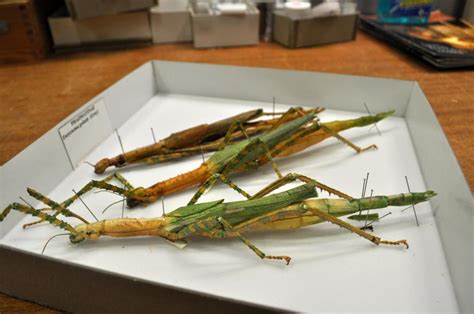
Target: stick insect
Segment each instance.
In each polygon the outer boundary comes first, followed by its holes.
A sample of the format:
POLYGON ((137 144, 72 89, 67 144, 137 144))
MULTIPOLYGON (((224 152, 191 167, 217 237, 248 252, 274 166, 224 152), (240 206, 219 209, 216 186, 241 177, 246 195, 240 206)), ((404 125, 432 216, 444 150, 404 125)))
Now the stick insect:
MULTIPOLYGON (((346 229, 378 245, 403 245, 408 248, 407 240, 388 241, 369 233, 337 217, 352 215, 355 219, 359 211, 373 210, 390 206, 407 206, 426 201, 437 194, 431 191, 384 196, 374 196, 357 199, 310 199, 319 195, 316 190, 317 182, 305 176, 296 174, 288 174, 269 185, 248 200, 224 203, 224 200, 194 204, 181 207, 160 218, 135 219, 127 218, 105 220, 90 223, 60 204, 31 189, 27 189, 30 195, 48 206, 56 214, 50 215, 41 210, 19 203, 13 203, 6 207, 0 215, 1 222, 12 209, 31 215, 67 231, 71 242, 76 243, 86 240, 96 240, 102 236, 117 237, 150 236, 161 237, 181 247, 186 245, 189 238, 194 236, 210 238, 237 238, 262 259, 281 260, 289 264, 292 257, 284 255, 267 255, 244 236, 244 233, 267 230, 286 230, 295 229, 327 221, 346 229), (295 179, 299 179, 307 183, 283 192, 267 195, 270 192, 295 179), (58 218, 59 214, 80 219, 83 223, 74 227, 67 222, 58 218)), ((372 213, 371 217, 379 217, 372 213)))
MULTIPOLYGON (((362 149, 338 134, 339 130, 356 126, 365 126, 376 122, 394 113, 388 112, 372 116, 367 116, 356 119, 326 123, 318 123, 315 119, 315 113, 310 113, 302 117, 283 124, 276 128, 254 138, 248 138, 218 151, 214 154, 199 167, 191 171, 157 183, 147 188, 141 187, 134 188, 124 177, 117 173, 111 175, 100 181, 92 180, 70 198, 64 201, 61 205, 67 207, 82 195, 94 188, 104 189, 124 196, 129 207, 149 204, 166 195, 181 191, 197 184, 201 185, 189 204, 195 203, 201 195, 214 185, 218 180, 232 187, 236 185, 227 177, 233 172, 254 169, 269 162, 279 177, 283 177, 271 157, 293 153, 303 149, 310 145, 329 137, 333 136, 347 144, 358 152, 376 148, 374 144, 362 149), (123 184, 124 188, 107 183, 114 178, 123 184)), ((318 183, 318 187, 344 198, 351 199, 351 197, 318 183)), ((247 197, 247 193, 237 188, 237 191, 247 197)))
MULTIPOLYGON (((94 172, 101 175, 109 166, 122 167, 135 163, 152 164, 172 160, 204 152, 216 151, 220 146, 230 127, 238 121, 249 137, 269 130, 282 123, 290 121, 310 112, 318 113, 325 109, 318 107, 309 110, 305 110, 301 108, 292 108, 288 113, 266 113, 261 109, 252 110, 209 124, 203 124, 174 133, 163 139, 153 144, 135 149, 110 158, 103 158, 94 165, 94 172), (263 116, 268 116, 273 115, 272 119, 253 121, 263 116)), ((236 130, 230 136, 230 141, 241 139, 245 136, 241 131, 236 130)))

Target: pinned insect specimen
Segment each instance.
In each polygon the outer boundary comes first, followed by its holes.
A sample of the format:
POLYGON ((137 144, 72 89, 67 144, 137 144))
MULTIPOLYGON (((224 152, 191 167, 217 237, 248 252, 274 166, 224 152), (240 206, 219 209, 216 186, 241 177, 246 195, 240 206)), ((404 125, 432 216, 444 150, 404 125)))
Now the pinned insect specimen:
MULTIPOLYGON (((232 173, 253 169, 270 162, 280 178, 280 172, 273 161, 272 157, 290 155, 329 137, 333 136, 347 144, 358 152, 376 148, 374 144, 362 149, 341 136, 338 132, 345 129, 358 126, 365 126, 377 122, 394 112, 385 112, 380 114, 342 121, 335 121, 327 123, 320 123, 315 120, 315 113, 310 113, 302 117, 286 123, 261 135, 243 140, 219 150, 197 168, 191 171, 155 184, 147 188, 141 187, 134 188, 121 174, 115 173, 100 181, 92 180, 74 195, 62 203, 63 207, 67 207, 82 195, 94 188, 104 189, 124 196, 129 207, 148 204, 157 200, 162 196, 178 192, 198 184, 202 184, 189 204, 195 203, 199 197, 217 181, 221 181, 232 187, 236 186, 227 176, 232 173), (124 184, 124 188, 107 183, 113 178, 124 184)), ((317 186, 341 197, 351 198, 344 194, 338 194, 324 186, 317 186)), ((246 196, 245 192, 237 190, 242 194, 246 196)))
MULTIPOLYGON (((266 187, 248 200, 225 203, 221 200, 184 206, 158 218, 134 219, 128 218, 104 220, 90 223, 65 207, 31 189, 27 189, 29 194, 47 205, 55 214, 46 214, 44 209, 39 210, 28 205, 13 203, 6 207, 0 215, 1 222, 11 210, 17 210, 41 219, 67 231, 71 242, 76 243, 86 240, 96 240, 102 236, 116 237, 155 236, 164 238, 179 246, 185 246, 189 238, 195 236, 214 239, 231 237, 238 238, 260 258, 282 260, 289 264, 292 258, 285 255, 268 255, 258 248, 242 234, 255 231, 291 230, 326 221, 330 222, 348 230, 378 245, 403 245, 408 248, 407 240, 388 241, 369 233, 338 218, 353 214, 354 219, 358 217, 356 213, 367 210, 373 210, 390 206, 407 206, 426 201, 437 194, 431 191, 384 196, 374 196, 357 199, 310 199, 318 196, 316 189, 318 185, 316 181, 298 174, 288 174, 266 187), (276 188, 296 179, 308 182, 295 188, 265 196, 276 188), (75 217, 85 223, 74 226, 58 218, 59 214, 68 217, 75 217)), ((373 219, 379 218, 377 214, 370 214, 373 219)))
MULTIPOLYGON (((238 122, 249 136, 251 136, 265 132, 281 124, 295 119, 310 112, 319 113, 324 109, 319 107, 307 110, 300 108, 291 108, 287 113, 265 113, 262 109, 258 109, 246 112, 209 124, 203 124, 172 134, 156 143, 129 151, 111 158, 103 158, 94 165, 95 173, 102 174, 109 166, 121 167, 132 164, 140 163, 147 164, 153 164, 165 161, 172 160, 204 152, 216 151, 221 145, 225 136, 230 128, 238 122), (253 121, 263 116, 268 116, 273 115, 272 119, 253 121)), ((233 141, 244 138, 244 134, 240 130, 236 130, 229 135, 229 141, 233 141)))

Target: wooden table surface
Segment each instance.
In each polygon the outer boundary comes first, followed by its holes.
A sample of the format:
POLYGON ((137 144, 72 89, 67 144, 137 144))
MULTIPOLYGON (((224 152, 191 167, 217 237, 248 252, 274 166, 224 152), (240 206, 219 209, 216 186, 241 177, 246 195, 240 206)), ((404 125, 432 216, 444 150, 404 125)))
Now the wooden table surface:
MULTIPOLYGON (((235 65, 327 72, 389 78, 418 81, 429 101, 445 133, 472 190, 474 185, 474 72, 465 70, 440 72, 415 60, 411 57, 360 32, 356 41, 313 48, 290 50, 273 43, 263 43, 254 47, 196 50, 189 44, 151 46, 129 50, 98 52, 85 52, 53 57, 38 63, 7 65, 0 68, 0 165, 5 163, 76 109, 131 71, 146 62, 154 59, 235 65)), ((0 313, 19 311, 54 313, 55 311, 27 302, 22 301, 0 294, 0 313)))

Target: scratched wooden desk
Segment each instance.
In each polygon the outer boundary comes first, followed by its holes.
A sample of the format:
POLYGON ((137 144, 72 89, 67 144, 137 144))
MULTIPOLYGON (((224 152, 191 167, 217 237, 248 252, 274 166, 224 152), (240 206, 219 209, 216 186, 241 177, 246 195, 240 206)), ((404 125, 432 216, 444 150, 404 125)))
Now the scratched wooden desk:
MULTIPOLYGON (((474 71, 453 71, 439 72, 416 61, 409 56, 375 40, 360 32, 355 42, 343 43, 314 48, 290 50, 275 44, 263 43, 255 47, 249 47, 203 50, 196 50, 189 44, 153 46, 129 50, 102 52, 79 53, 54 57, 40 63, 2 66, 0 72, 0 165, 5 163, 80 106, 119 79, 143 63, 153 59, 276 68, 327 72, 410 80, 415 80, 419 82, 442 126, 452 148, 472 189, 474 188, 474 71)), ((22 301, 0 294, 0 312, 27 311, 56 312, 38 305, 22 301)))

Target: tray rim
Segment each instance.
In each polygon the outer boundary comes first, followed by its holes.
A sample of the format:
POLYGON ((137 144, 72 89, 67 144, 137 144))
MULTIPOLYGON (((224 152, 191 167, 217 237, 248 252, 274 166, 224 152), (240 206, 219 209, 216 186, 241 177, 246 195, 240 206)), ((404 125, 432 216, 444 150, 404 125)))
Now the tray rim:
MULTIPOLYGON (((18 155, 0 168, 0 204, 5 205, 7 198, 16 187, 5 189, 9 174, 8 169, 17 162, 21 164, 23 156, 46 140, 59 126, 86 107, 101 97, 117 97, 117 91, 127 86, 135 87, 144 80, 149 82, 134 92, 140 96, 129 109, 133 112, 154 95, 158 93, 178 93, 182 90, 188 88, 188 94, 193 95, 200 93, 212 97, 221 97, 223 93, 232 93, 226 97, 235 98, 235 91, 213 90, 207 84, 198 91, 190 85, 196 75, 204 73, 211 75, 232 73, 230 81, 235 80, 235 73, 255 77, 257 81, 262 80, 262 76, 276 77, 280 80, 297 77, 301 79, 311 78, 335 82, 360 81, 377 82, 393 86, 397 85, 407 93, 405 103, 399 103, 397 109, 402 109, 396 114, 406 118, 418 159, 420 159, 420 154, 417 148, 422 143, 420 138, 411 133, 416 131, 417 116, 425 117, 423 122, 431 125, 437 144, 442 145, 444 149, 439 149, 446 162, 445 167, 450 171, 448 176, 456 181, 458 193, 455 193, 464 214, 461 226, 472 227, 464 230, 468 235, 471 230, 471 247, 474 248, 474 239, 472 234, 473 216, 472 195, 456 159, 430 105, 417 82, 325 73, 216 65, 162 61, 149 61, 132 72, 82 106, 18 155), (170 77, 171 72, 189 71, 194 74, 179 83, 179 87, 176 91, 176 78, 170 77)), ((435 211, 435 216, 459 306, 462 312, 468 312, 473 309, 472 290, 473 274, 472 269, 465 267, 473 262, 472 251, 464 263, 459 257, 460 252, 452 248, 450 242, 459 240, 459 235, 453 233, 449 225, 454 215, 439 214, 435 211)), ((48 272, 40 273, 36 271, 20 279, 11 277, 6 270, 10 268, 9 259, 0 274, 9 280, 0 280, 0 290, 9 294, 70 310, 89 309, 95 308, 107 301, 97 298, 84 303, 79 307, 71 307, 67 304, 63 304, 53 298, 21 289, 22 283, 27 287, 32 277, 37 284, 51 276, 48 272)), ((109 274, 100 270, 93 270, 68 262, 31 254, 0 244, 0 256, 12 256, 25 262, 44 259, 58 267, 68 265, 85 270, 91 276, 100 276, 104 282, 109 274)), ((424 166, 420 161, 420 165, 427 188, 437 189, 439 176, 430 177, 427 182, 426 176, 432 166, 424 166)), ((107 110, 113 127, 117 127, 126 120, 127 114, 114 112, 109 106, 107 110)), ((223 302, 222 305, 231 308, 235 301, 215 297, 215 302, 223 302)), ((450 198, 442 198, 434 203, 434 207, 449 204, 450 198)), ((154 289, 165 290, 170 288, 153 282, 150 292, 154 289)), ((65 166, 60 172, 59 177, 64 177, 70 171, 70 166, 65 166)), ((87 292, 74 291, 75 297, 91 297, 87 292)), ((49 192, 58 182, 51 180, 44 192, 49 192)), ((258 91, 254 91, 239 99, 252 99, 258 91)), ((217 80, 223 86, 229 84, 229 80, 217 80)), ((24 184, 29 179, 23 178, 17 185, 24 184)), ((133 299, 139 302, 140 298, 138 292, 133 299)), ((131 280, 125 276, 120 278, 125 282, 131 280)), ((4 229, 0 225, 0 237, 4 229)), ((64 291, 65 286, 56 290, 64 291)), ((243 304, 247 306, 256 306, 253 304, 243 304)), ((335 106, 330 109, 342 109, 335 106)), ((264 308, 271 311, 277 309, 264 308)))

